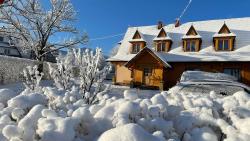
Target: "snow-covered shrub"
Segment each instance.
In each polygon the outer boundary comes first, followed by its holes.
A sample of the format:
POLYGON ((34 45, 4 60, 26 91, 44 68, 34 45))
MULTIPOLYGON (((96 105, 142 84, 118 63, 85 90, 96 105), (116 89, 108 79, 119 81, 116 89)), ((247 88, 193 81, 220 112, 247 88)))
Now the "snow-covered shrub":
POLYGON ((78 51, 74 50, 75 57, 76 61, 76 65, 78 66, 79 70, 80 88, 84 99, 88 104, 92 104, 96 102, 97 102, 97 94, 101 92, 109 90, 108 89, 108 85, 105 89, 104 86, 105 86, 103 82, 105 80, 106 76, 111 70, 111 68, 112 68, 110 64, 103 66, 102 62, 104 58, 103 57, 102 52, 100 48, 96 48, 95 53, 94 52, 87 49, 83 52, 82 52, 80 48, 78 51))
POLYGON ((66 56, 59 55, 56 59, 57 59, 56 67, 54 67, 50 64, 48 64, 49 66, 49 71, 50 75, 54 81, 57 88, 60 89, 67 90, 71 88, 73 84, 72 80, 73 74, 73 67, 74 55, 72 51, 70 50, 69 50, 66 56))
POLYGON ((38 104, 45 105, 47 104, 47 99, 43 94, 35 93, 31 93, 27 95, 19 95, 13 98, 8 101, 8 106, 14 108, 20 108, 25 110, 26 109, 30 109, 34 106, 38 104))
POLYGON ((154 95, 150 98, 141 94, 139 98, 134 90, 124 91, 124 97, 112 97, 107 93, 98 93, 96 96, 100 101, 91 105, 87 104, 77 86, 73 86, 70 90, 60 90, 54 87, 45 87, 38 93, 31 92, 26 90, 17 96, 10 98, 7 105, 0 104, 0 141, 48 141, 52 140, 69 141, 125 141, 129 140, 180 141, 248 141, 250 137, 249 131, 250 129, 250 102, 250 97, 248 93, 244 92, 238 92, 230 96, 220 97, 213 92, 207 94, 177 93, 162 92, 154 95))
POLYGON ((0 103, 1 103, 5 105, 7 104, 7 101, 16 96, 17 96, 17 92, 16 94, 13 90, 7 89, 0 89, 0 103))
POLYGON ((40 88, 40 81, 41 81, 44 74, 39 72, 38 70, 38 66, 36 65, 32 67, 30 66, 26 67, 23 71, 23 75, 25 80, 23 81, 25 82, 23 82, 27 90, 28 89, 33 91, 41 89, 40 88))
POLYGON ((109 130, 103 133, 98 140, 99 141, 161 141, 160 139, 150 134, 142 128, 139 126, 135 124, 129 124, 113 129, 109 130))

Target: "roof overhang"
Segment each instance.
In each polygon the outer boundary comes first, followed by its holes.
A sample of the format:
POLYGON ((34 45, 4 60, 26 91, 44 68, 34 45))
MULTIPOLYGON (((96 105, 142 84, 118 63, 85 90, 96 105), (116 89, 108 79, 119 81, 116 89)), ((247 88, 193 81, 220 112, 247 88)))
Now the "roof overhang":
POLYGON ((140 56, 146 52, 147 52, 153 56, 156 60, 160 62, 163 66, 167 68, 171 68, 171 66, 163 59, 157 54, 156 55, 155 51, 152 50, 146 47, 145 48, 140 51, 140 52, 135 55, 137 56, 135 56, 129 61, 125 64, 125 68, 126 67, 130 68, 135 60, 139 58, 140 56))

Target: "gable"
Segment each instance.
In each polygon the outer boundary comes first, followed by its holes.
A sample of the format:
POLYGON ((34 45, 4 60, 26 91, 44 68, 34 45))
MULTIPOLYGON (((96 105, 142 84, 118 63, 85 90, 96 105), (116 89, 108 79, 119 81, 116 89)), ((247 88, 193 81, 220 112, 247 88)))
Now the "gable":
POLYGON ((137 29, 132 39, 141 39, 141 36, 138 30, 137 29))
POLYGON ((221 28, 218 33, 221 34, 227 34, 231 33, 231 32, 227 25, 226 26, 225 22, 221 28))
POLYGON ((129 68, 133 68, 133 66, 135 66, 139 64, 149 64, 147 63, 154 65, 152 64, 156 65, 156 64, 160 66, 167 67, 172 67, 167 63, 154 53, 151 49, 147 48, 145 48, 142 50, 135 56, 129 61, 124 65, 129 68))
POLYGON ((194 36, 198 35, 198 34, 193 25, 192 25, 186 34, 187 35, 194 35, 194 36))
POLYGON ((167 35, 165 30, 164 29, 163 27, 157 36, 158 38, 162 37, 166 37, 167 35))

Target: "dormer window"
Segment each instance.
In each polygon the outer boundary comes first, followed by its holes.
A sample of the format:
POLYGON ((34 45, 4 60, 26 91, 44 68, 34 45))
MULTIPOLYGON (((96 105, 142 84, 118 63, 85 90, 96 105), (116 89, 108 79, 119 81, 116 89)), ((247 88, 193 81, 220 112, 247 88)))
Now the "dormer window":
POLYGON ((159 42, 157 45, 157 51, 160 52, 165 52, 166 50, 166 42, 159 42))
POLYGON ((191 52, 195 52, 197 47, 196 46, 197 43, 196 40, 187 40, 186 43, 186 50, 184 51, 191 52))
POLYGON ((132 48, 132 54, 134 54, 138 53, 141 49, 141 43, 133 43, 132 48))
POLYGON ((218 51, 233 51, 234 49, 234 43, 236 36, 235 34, 231 32, 227 25, 224 22, 224 25, 222 27, 219 31, 219 32, 214 35, 214 42, 215 50, 218 51))
POLYGON ((186 36, 185 34, 182 39, 183 41, 183 51, 186 52, 198 52, 200 50, 202 39, 201 41, 201 37, 195 29, 193 25, 189 28, 189 29, 187 33, 186 32, 186 36))
POLYGON ((169 37, 163 27, 158 34, 154 39, 155 46, 155 50, 158 52, 168 52, 170 50, 172 43, 172 39, 169 37))
POLYGON ((130 43, 132 44, 130 53, 132 54, 136 54, 146 46, 146 43, 143 37, 143 33, 142 35, 137 29, 134 35, 133 36, 131 41, 130 39, 130 43))
POLYGON ((218 42, 218 50, 220 51, 227 50, 231 49, 229 47, 230 42, 229 44, 230 40, 228 39, 219 39, 218 42))

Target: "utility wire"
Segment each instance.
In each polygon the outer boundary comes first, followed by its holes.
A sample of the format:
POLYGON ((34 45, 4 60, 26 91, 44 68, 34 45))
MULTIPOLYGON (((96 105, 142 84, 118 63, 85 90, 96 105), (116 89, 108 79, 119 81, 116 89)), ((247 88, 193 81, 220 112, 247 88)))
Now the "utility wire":
POLYGON ((112 38, 121 36, 125 35, 125 33, 122 33, 113 35, 104 36, 96 38, 88 39, 91 41, 102 40, 112 38))
MULTIPOLYGON (((89 39, 90 41, 103 40, 112 38, 122 36, 126 34, 124 33, 119 33, 121 34, 116 34, 112 35, 104 36, 96 38, 93 38, 89 39)), ((182 18, 190 6, 192 2, 192 0, 189 0, 189 2, 185 8, 182 12, 178 19, 179 20, 182 18)))
POLYGON ((179 21, 181 19, 188 9, 192 2, 192 0, 189 0, 189 2, 185 8, 182 12, 178 19, 179 21))

